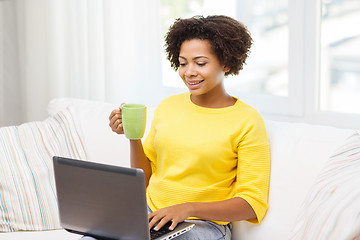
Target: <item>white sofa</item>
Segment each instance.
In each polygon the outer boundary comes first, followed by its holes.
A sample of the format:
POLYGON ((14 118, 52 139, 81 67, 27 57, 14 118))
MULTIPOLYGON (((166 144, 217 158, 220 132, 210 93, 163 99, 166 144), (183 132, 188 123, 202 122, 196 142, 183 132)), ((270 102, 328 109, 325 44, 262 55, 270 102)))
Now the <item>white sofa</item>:
MULTIPOLYGON (((271 177, 269 197, 269 209, 262 223, 257 225, 246 222, 233 222, 233 239, 258 240, 269 239, 273 240, 298 239, 360 239, 360 156, 360 138, 357 130, 346 129, 297 123, 279 122, 265 119, 271 148, 271 177)), ((23 124, 17 127, 0 127, 0 231, 15 231, 0 233, 0 239, 16 240, 41 239, 61 240, 66 239, 79 239, 78 235, 68 233, 59 226, 56 210, 56 198, 52 197, 53 179, 51 161, 51 155, 60 155, 85 159, 114 165, 129 166, 129 145, 125 138, 112 132, 108 126, 108 115, 117 106, 107 103, 70 99, 57 99, 50 102, 48 106, 49 118, 41 122, 23 124), (27 165, 34 164, 32 175, 21 176, 24 169, 13 175, 16 170, 13 163, 18 156, 27 165), (32 183, 18 190, 20 185, 3 179, 7 174, 9 178, 23 178, 32 183), (32 193, 35 201, 39 200, 47 210, 39 209, 39 204, 27 205, 23 202, 32 193), (38 162, 46 163, 47 169, 41 173, 36 173, 38 162), (25 219, 29 218, 46 218, 46 221, 32 223, 25 219), (44 189, 27 192, 27 188, 40 187, 46 181, 44 189), (28 212, 27 207, 31 209, 31 214, 21 218, 19 212, 28 212), (21 194, 14 197, 14 192, 26 192, 26 197, 21 194)), ((154 109, 148 108, 148 132, 154 109)), ((18 168, 23 166, 20 161, 18 168)))

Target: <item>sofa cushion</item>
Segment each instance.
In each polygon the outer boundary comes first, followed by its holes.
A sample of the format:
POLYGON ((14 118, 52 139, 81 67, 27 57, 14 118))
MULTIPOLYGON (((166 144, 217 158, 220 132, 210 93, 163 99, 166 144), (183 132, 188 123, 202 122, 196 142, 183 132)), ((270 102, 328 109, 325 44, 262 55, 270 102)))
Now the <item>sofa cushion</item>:
POLYGON ((354 130, 308 124, 283 122, 269 120, 265 120, 270 145, 271 159, 271 169, 270 180, 269 201, 268 210, 261 224, 256 225, 248 222, 235 222, 233 233, 236 239, 242 239, 263 240, 265 235, 269 239, 278 239, 276 240, 288 239, 289 234, 295 223, 298 212, 305 197, 320 171, 323 165, 335 150, 350 136, 354 133, 354 130))
POLYGON ((79 240, 81 236, 79 234, 71 233, 63 229, 57 229, 59 230, 43 231, 28 231, 1 233, 0 234, 0 239, 5 240, 79 240))
POLYGON ((60 228, 56 194, 54 182, 52 159, 53 155, 75 158, 86 158, 86 154, 84 150, 83 143, 80 136, 79 129, 74 121, 70 110, 65 109, 41 122, 31 122, 20 125, 0 128, 0 232, 32 230, 47 230, 60 228))
POLYGON ((321 171, 302 205, 290 238, 288 239, 314 239, 323 240, 360 239, 360 172, 360 137, 359 133, 355 133, 345 141, 344 145, 337 150, 334 155, 330 157, 321 171))

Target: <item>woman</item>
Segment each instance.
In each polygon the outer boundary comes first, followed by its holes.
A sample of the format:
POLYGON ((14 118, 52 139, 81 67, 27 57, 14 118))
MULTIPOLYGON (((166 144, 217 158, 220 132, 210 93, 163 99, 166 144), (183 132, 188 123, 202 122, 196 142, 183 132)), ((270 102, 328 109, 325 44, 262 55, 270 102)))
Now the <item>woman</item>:
MULTIPOLYGON (((147 202, 149 206, 149 224, 151 228, 157 223, 155 230, 159 229, 170 220, 172 230, 179 222, 187 220, 196 222, 194 229, 182 235, 177 239, 231 239, 231 222, 245 220, 255 223, 261 222, 267 210, 267 205, 270 167, 269 148, 264 122, 260 114, 253 108, 227 93, 224 87, 224 78, 229 74, 237 75, 242 68, 248 55, 252 42, 251 36, 242 24, 227 16, 198 16, 188 19, 178 19, 170 28, 166 36, 166 52, 173 68, 177 71, 190 92, 169 97, 162 101, 156 110, 150 131, 143 144, 140 140, 130 140, 131 167, 144 169, 147 187, 147 202)), ((112 112, 109 118, 112 131, 123 135, 121 108, 112 112)))

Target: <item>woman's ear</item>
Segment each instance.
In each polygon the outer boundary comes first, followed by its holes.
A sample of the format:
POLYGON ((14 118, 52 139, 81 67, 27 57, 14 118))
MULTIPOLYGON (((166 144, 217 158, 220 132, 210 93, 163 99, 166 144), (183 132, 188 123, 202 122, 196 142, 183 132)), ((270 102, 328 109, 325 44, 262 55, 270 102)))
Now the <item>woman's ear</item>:
POLYGON ((226 66, 225 67, 224 65, 223 70, 225 73, 230 71, 230 68, 226 66))

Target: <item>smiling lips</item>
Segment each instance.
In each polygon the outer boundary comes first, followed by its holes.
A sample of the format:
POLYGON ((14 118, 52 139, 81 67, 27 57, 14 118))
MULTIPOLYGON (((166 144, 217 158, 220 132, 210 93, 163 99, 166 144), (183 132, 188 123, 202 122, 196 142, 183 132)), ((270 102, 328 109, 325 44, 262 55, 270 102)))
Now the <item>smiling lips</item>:
POLYGON ((193 81, 189 82, 191 81, 186 81, 188 85, 193 86, 195 86, 203 82, 205 80, 202 80, 198 81, 193 81))

